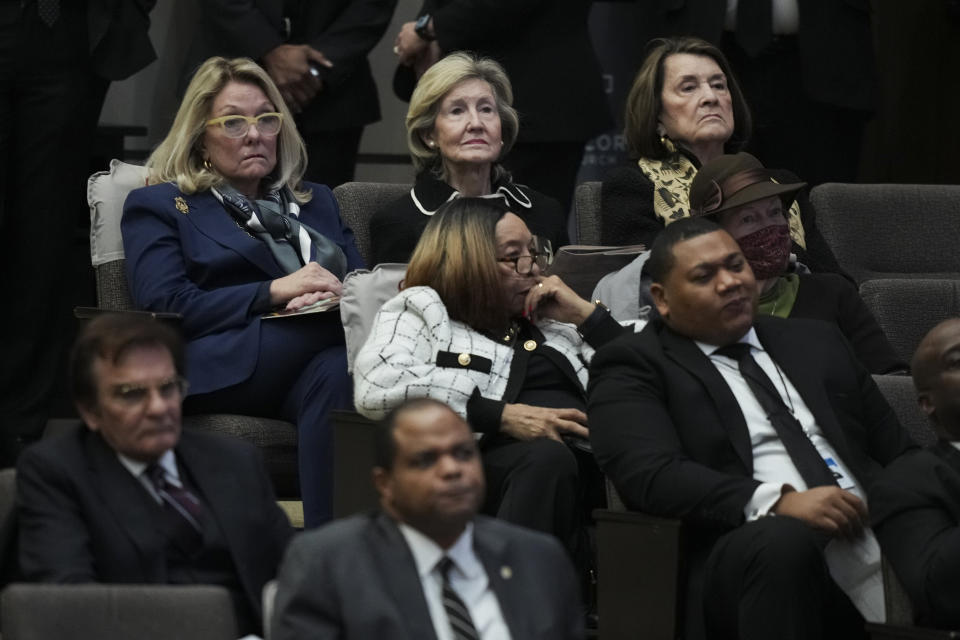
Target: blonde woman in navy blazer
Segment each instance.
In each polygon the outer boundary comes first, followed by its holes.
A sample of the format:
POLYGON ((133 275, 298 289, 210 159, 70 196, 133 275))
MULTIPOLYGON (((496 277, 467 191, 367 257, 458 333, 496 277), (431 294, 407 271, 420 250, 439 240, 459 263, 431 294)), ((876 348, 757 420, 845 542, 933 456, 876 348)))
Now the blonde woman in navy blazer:
POLYGON ((170 133, 147 160, 152 185, 132 192, 125 203, 122 228, 130 290, 137 308, 182 313, 189 366, 190 395, 185 406, 189 412, 219 411, 288 419, 298 425, 300 480, 307 526, 318 525, 331 517, 332 441, 328 418, 330 409, 351 407, 342 328, 338 314, 323 313, 261 322, 262 315, 275 309, 295 309, 340 293, 340 281, 347 271, 363 266, 352 235, 340 218, 336 202, 327 187, 301 181, 307 158, 303 143, 275 85, 261 68, 248 59, 210 58, 198 69, 186 92, 170 133))

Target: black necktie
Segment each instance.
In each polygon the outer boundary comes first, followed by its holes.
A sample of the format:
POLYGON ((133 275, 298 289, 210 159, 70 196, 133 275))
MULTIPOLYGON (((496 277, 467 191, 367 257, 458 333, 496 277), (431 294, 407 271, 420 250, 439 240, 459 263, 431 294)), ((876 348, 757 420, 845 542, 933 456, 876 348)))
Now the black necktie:
POLYGON ((197 496, 184 487, 178 487, 166 481, 164 469, 158 463, 152 463, 147 468, 146 472, 153 486, 163 503, 164 524, 168 537, 178 544, 183 550, 189 552, 196 549, 202 542, 202 527, 201 522, 204 509, 197 496))
POLYGON ((739 0, 737 6, 736 29, 736 38, 741 47, 752 57, 758 55, 772 40, 773 35, 772 20, 772 0, 739 0))
POLYGON ((797 469, 809 488, 820 486, 837 484, 834 476, 813 444, 804 432, 800 423, 789 411, 781 396, 769 378, 750 353, 750 345, 743 343, 737 343, 717 349, 714 353, 732 358, 738 362, 740 372, 763 409, 797 469))
POLYGON ((60 15, 60 0, 37 0, 37 7, 40 18, 48 27, 52 27, 53 25, 58 19, 60 15))
POLYGON ((455 640, 479 640, 480 636, 473 624, 469 611, 461 599, 453 589, 449 580, 449 572, 453 566, 452 560, 448 557, 444 556, 437 565, 442 577, 442 602, 448 618, 455 640))

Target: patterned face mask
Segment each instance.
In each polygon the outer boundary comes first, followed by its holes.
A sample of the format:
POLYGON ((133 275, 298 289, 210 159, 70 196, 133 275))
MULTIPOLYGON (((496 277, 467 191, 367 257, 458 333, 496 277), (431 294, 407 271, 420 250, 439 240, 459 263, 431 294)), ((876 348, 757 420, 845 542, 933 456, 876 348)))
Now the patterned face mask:
POLYGON ((737 241, 743 254, 753 270, 756 279, 762 280, 776 277, 784 273, 789 258, 791 243, 788 224, 779 224, 769 226, 742 237, 737 241))

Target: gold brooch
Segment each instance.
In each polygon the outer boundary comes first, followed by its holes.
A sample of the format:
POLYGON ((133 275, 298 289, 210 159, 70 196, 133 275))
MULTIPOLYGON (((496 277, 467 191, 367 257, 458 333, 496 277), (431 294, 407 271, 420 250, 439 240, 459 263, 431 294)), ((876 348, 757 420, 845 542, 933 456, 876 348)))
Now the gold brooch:
POLYGON ((187 214, 189 210, 189 207, 186 202, 183 198, 178 196, 174 200, 175 206, 179 212, 183 214, 187 214))

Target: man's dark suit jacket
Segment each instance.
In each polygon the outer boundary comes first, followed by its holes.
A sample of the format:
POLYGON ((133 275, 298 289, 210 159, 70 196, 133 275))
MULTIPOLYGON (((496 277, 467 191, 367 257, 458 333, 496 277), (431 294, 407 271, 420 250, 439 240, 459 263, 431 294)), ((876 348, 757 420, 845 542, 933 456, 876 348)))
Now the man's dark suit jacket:
POLYGON ((87 29, 92 69, 100 76, 109 80, 120 80, 128 77, 156 59, 156 54, 150 42, 148 34, 150 23, 149 14, 157 0, 87 0, 87 29))
POLYGON ((960 628, 960 453, 946 441, 931 448, 913 452, 895 461, 879 476, 869 495, 872 521, 882 548, 912 600, 920 623, 947 628, 960 628))
POLYGON ((330 70, 318 65, 325 87, 297 119, 298 126, 305 132, 338 130, 362 126, 380 119, 378 96, 367 55, 383 36, 396 6, 396 0, 304 0, 297 2, 278 0, 201 0, 201 22, 185 62, 187 79, 202 62, 212 56, 249 57, 260 63, 267 52, 282 44, 307 44, 320 51, 335 65, 330 70), (291 18, 290 40, 284 40, 284 15, 291 18), (285 11, 285 4, 296 9, 285 11))
MULTIPOLYGON (((280 572, 272 632, 274 640, 354 638, 388 638, 392 640, 430 640, 436 636, 412 553, 394 521, 380 512, 359 515, 298 536, 290 545, 280 572)), ((570 561, 554 538, 480 515, 474 521, 474 548, 486 571, 513 640, 560 640, 583 638, 582 614, 576 580, 570 561)))
MULTIPOLYGON (((45 439, 24 451, 18 463, 17 496, 21 572, 26 580, 61 583, 167 583, 164 534, 152 526, 153 498, 142 485, 122 464, 100 435, 81 425, 64 434, 45 439)), ((220 436, 196 432, 184 432, 175 450, 178 462, 188 473, 223 533, 251 610, 260 616, 262 587, 274 577, 292 530, 284 513, 278 507, 259 452, 249 444, 220 436)))
MULTIPOLYGON (((799 16, 798 44, 803 76, 795 79, 809 97, 823 103, 845 108, 872 111, 875 107, 878 91, 874 54, 869 0, 798 0, 799 16)), ((639 26, 649 33, 651 22, 660 26, 654 31, 659 35, 666 33, 697 36, 719 45, 725 21, 726 2, 714 0, 656 0, 647 4, 640 10, 648 13, 646 23, 639 26)))
MULTIPOLYGON (((651 322, 641 333, 624 336, 602 348, 592 362, 588 399, 588 412, 594 453, 628 506, 652 514, 680 518, 699 529, 713 531, 713 537, 745 522, 744 509, 760 482, 753 478, 753 455, 748 428, 736 398, 716 368, 693 341, 670 330, 661 320, 651 322)), ((857 361, 850 346, 835 326, 820 321, 758 317, 754 325, 760 342, 803 398, 824 434, 864 488, 869 488, 880 469, 913 444, 867 371, 857 361)))

